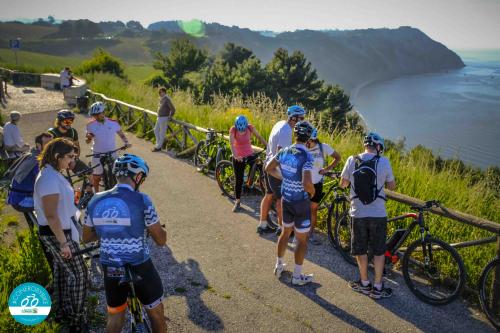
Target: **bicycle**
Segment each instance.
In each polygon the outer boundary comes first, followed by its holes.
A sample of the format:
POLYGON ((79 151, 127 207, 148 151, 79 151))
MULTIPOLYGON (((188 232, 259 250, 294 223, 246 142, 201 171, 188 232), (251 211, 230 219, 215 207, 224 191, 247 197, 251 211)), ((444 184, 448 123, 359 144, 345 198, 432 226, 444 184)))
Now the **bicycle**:
MULTIPOLYGON (((410 207, 418 213, 408 213, 389 219, 388 223, 410 218, 413 222, 406 228, 398 229, 387 239, 385 256, 386 268, 390 269, 402 260, 401 266, 405 282, 412 293, 424 302, 433 305, 443 305, 448 304, 459 297, 464 288, 466 280, 466 273, 464 264, 458 252, 447 243, 432 236, 425 222, 424 213, 435 207, 441 207, 437 201, 432 200, 426 202, 421 206, 414 206, 410 207), (419 237, 406 248, 402 248, 403 244, 417 226, 420 233, 419 237)), ((351 246, 351 241, 352 220, 346 212, 335 222, 335 239, 339 252, 348 263, 356 266, 356 259, 350 254, 351 246)), ((368 252, 369 258, 373 256, 368 252)))
POLYGON ((94 196, 93 187, 90 178, 93 169, 94 169, 101 164, 98 164, 91 167, 89 163, 89 167, 74 174, 70 175, 68 170, 66 177, 74 189, 75 184, 81 181, 82 182, 81 186, 75 189, 75 198, 74 202, 76 207, 80 210, 85 210, 90 200, 94 196), (73 178, 77 178, 77 180, 73 180, 73 178))
POLYGON ((114 162, 115 158, 113 154, 119 151, 127 149, 126 145, 111 151, 100 153, 95 153, 84 156, 89 157, 95 157, 99 158, 101 167, 103 168, 102 180, 105 190, 109 190, 115 186, 117 182, 115 177, 112 172, 114 162))
POLYGON ((500 331, 500 257, 497 257, 488 263, 483 270, 479 282, 479 299, 481 307, 488 319, 496 329, 500 331))
POLYGON ((226 141, 223 136, 225 132, 218 132, 213 129, 209 128, 206 134, 205 140, 202 140, 197 144, 194 155, 194 164, 198 167, 198 171, 202 172, 207 171, 214 170, 217 165, 221 160, 228 159, 230 150, 226 141))
POLYGON ((35 294, 31 294, 33 295, 26 296, 21 302, 21 307, 35 307, 38 305, 39 301, 35 294), (31 302, 30 300, 31 298, 31 302))

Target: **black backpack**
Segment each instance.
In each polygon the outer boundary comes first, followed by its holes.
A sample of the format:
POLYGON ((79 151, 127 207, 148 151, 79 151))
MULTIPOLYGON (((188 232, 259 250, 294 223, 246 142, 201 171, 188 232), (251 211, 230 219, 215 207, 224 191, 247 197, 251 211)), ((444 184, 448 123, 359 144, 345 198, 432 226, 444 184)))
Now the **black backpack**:
POLYGON ((378 198, 387 199, 379 195, 383 187, 378 188, 377 179, 377 168, 380 157, 378 155, 367 161, 363 161, 360 156, 355 156, 355 167, 353 173, 353 184, 352 184, 355 195, 352 199, 358 198, 365 206, 373 202, 378 198))

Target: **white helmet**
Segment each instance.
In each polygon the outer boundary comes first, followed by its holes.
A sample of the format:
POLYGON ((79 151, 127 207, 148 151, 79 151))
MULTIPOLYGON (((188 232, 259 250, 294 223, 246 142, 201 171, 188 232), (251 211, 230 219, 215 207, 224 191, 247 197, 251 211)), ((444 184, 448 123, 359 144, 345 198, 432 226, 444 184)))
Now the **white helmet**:
POLYGON ((91 105, 89 113, 91 116, 99 114, 104 112, 105 108, 105 107, 104 103, 100 102, 96 102, 91 105))

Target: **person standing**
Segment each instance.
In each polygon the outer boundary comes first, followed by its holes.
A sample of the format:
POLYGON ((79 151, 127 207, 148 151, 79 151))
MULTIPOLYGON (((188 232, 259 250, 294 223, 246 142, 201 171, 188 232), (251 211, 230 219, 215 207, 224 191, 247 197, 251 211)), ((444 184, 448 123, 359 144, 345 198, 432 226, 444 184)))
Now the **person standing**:
POLYGON ((253 125, 249 124, 247 118, 241 114, 240 116, 236 117, 234 125, 229 129, 230 138, 229 138, 231 150, 233 155, 232 158, 233 167, 235 172, 235 203, 233 208, 233 212, 237 212, 240 208, 241 195, 244 177, 244 173, 246 165, 252 166, 255 162, 257 156, 254 154, 251 143, 251 138, 253 134, 264 146, 267 146, 267 142, 263 138, 258 132, 253 125))
POLYGON ((60 82, 61 90, 63 90, 71 86, 71 78, 72 80, 71 72, 69 67, 65 67, 60 73, 60 82))
POLYGON ((158 91, 160 97, 160 101, 157 113, 157 118, 154 129, 154 132, 156 140, 156 144, 152 151, 154 152, 158 152, 162 149, 166 135, 167 128, 169 123, 174 115, 176 110, 170 98, 167 96, 165 87, 160 87, 158 91))
POLYGON ((82 256, 73 257, 72 253, 79 251, 79 234, 76 224, 77 209, 74 203, 74 190, 61 172, 67 169, 76 156, 75 146, 70 140, 58 138, 47 143, 40 155, 39 161, 40 171, 35 182, 33 200, 39 226, 39 232, 41 240, 52 255, 54 262, 54 276, 53 280, 54 290, 54 307, 59 314, 69 322, 70 332, 78 332, 85 331, 86 321, 86 310, 85 306, 87 294, 88 272, 82 256))
POLYGON ((314 187, 312 180, 313 157, 307 150, 305 144, 309 139, 313 131, 313 127, 306 121, 300 121, 294 126, 295 140, 295 144, 281 150, 269 163, 266 167, 266 172, 276 178, 282 177, 282 187, 281 185, 283 219, 282 228, 277 247, 277 260, 274 271, 274 273, 279 279, 285 267, 284 258, 288 243, 288 240, 293 230, 297 244, 294 253, 295 261, 295 265, 291 283, 294 285, 304 285, 313 281, 313 274, 302 274, 302 267, 307 250, 308 237, 311 227, 311 220, 310 197, 314 197, 314 187), (281 173, 277 169, 278 165, 281 173))
MULTIPOLYGON (((272 128, 269 138, 266 151, 266 157, 265 164, 269 163, 274 157, 280 149, 290 146, 292 142, 293 129, 297 122, 304 120, 306 111, 298 105, 288 107, 287 112, 288 119, 279 121, 272 128)), ((267 224, 267 220, 270 208, 274 199, 277 199, 276 207, 279 225, 282 225, 281 200, 281 180, 273 176, 266 173, 265 182, 266 180, 266 193, 261 202, 260 211, 260 222, 257 228, 257 232, 260 234, 273 231, 271 227, 267 224)))
POLYGON ((3 135, 4 145, 5 149, 9 152, 17 152, 22 153, 28 151, 30 148, 30 146, 24 142, 20 131, 17 125, 21 118, 21 114, 17 111, 11 111, 9 116, 11 121, 6 123, 3 129, 3 135))
POLYGON ((316 225, 319 202, 324 198, 323 186, 324 174, 331 170, 339 163, 341 158, 339 153, 336 151, 329 145, 325 143, 321 143, 318 137, 318 133, 317 129, 314 129, 312 134, 306 145, 310 154, 313 156, 314 161, 312 173, 312 179, 315 189, 315 195, 311 199, 311 229, 309 239, 314 245, 319 245, 320 241, 314 235, 314 230, 316 225), (326 160, 327 156, 332 158, 331 163, 325 167, 326 160))
POLYGON ((156 210, 149 196, 139 191, 140 186, 145 180, 149 173, 149 168, 145 161, 137 155, 125 154, 116 159, 113 169, 113 173, 117 178, 118 183, 113 189, 96 194, 89 203, 86 213, 83 235, 83 242, 89 242, 99 240, 101 245, 100 252, 100 260, 103 268, 106 299, 108 307, 108 315, 106 333, 121 333, 124 324, 127 305, 128 288, 120 285, 120 280, 125 274, 124 266, 129 266, 132 271, 143 278, 133 284, 139 301, 143 304, 151 320, 153 333, 166 332, 166 325, 164 316, 163 297, 163 287, 161 279, 150 257, 150 250, 146 236, 146 232, 150 234, 152 238, 158 246, 165 246, 167 238, 167 233, 162 227, 156 210), (117 219, 109 218, 109 213, 117 215, 117 219))
MULTIPOLYGON (((118 134, 127 148, 131 146, 128 140, 124 134, 119 123, 104 116, 105 106, 102 102, 94 102, 90 108, 90 115, 94 118, 86 125, 86 143, 89 144, 92 140, 93 142, 92 150, 94 154, 99 153, 103 153, 115 150, 116 148, 116 134, 118 134)), ((103 171, 103 167, 100 165, 93 169, 93 180, 92 180, 95 193, 99 192, 99 184, 103 171)), ((100 164, 100 160, 96 157, 92 157, 91 165, 94 166, 100 164)))
POLYGON ((387 215, 385 205, 386 198, 384 192, 384 186, 391 190, 395 189, 396 183, 389 160, 381 155, 385 148, 384 139, 376 133, 371 132, 363 138, 364 152, 358 155, 350 156, 347 160, 341 175, 341 187, 345 188, 350 186, 350 196, 351 200, 350 213, 352 220, 351 254, 356 257, 360 275, 360 279, 356 281, 350 281, 348 285, 353 290, 370 296, 375 299, 392 297, 392 289, 384 286, 382 281, 385 262, 385 246, 387 230, 387 215), (373 286, 368 277, 368 251, 372 252, 374 256, 375 276, 373 286))

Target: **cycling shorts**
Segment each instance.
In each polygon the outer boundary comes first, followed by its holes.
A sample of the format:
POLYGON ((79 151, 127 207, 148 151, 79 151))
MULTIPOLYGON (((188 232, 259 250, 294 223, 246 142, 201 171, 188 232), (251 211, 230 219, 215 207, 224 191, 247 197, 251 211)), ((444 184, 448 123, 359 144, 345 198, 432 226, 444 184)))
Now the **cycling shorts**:
POLYGON ((300 233, 305 233, 310 231, 311 223, 310 217, 311 218, 310 199, 302 199, 304 200, 295 201, 291 202, 283 200, 282 202, 283 216, 283 223, 284 227, 289 228, 294 227, 295 232, 300 233))
POLYGON ((311 202, 318 203, 321 201, 324 196, 323 187, 323 182, 319 182, 319 183, 314 184, 315 191, 315 195, 310 199, 311 202))
POLYGON ((351 251, 351 255, 363 255, 369 252, 376 256, 384 255, 386 248, 387 224, 387 217, 371 217, 357 218, 353 217, 352 224, 351 251))
MULTIPOLYGON (((142 264, 131 266, 132 272, 141 277, 140 281, 134 284, 135 293, 140 302, 148 309, 154 308, 162 302, 163 298, 163 287, 161 279, 150 258, 142 264)), ((125 271, 124 267, 115 267, 103 265, 105 293, 109 313, 123 312, 126 308, 129 288, 128 284, 122 285, 118 284, 124 275, 125 271)))
POLYGON ((282 180, 279 179, 272 176, 267 173, 265 173, 265 181, 266 193, 269 194, 273 194, 276 199, 281 199, 282 195, 281 192, 281 188, 282 180))

